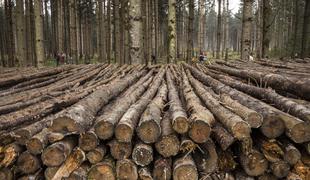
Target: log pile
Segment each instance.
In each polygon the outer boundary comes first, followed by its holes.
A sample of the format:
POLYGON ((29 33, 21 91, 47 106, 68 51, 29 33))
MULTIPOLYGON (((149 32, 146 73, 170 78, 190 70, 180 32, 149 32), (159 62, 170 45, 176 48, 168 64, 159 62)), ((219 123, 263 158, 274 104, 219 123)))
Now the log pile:
POLYGON ((310 89, 310 63, 294 62, 283 63, 276 61, 245 62, 239 61, 226 62, 219 60, 212 64, 206 65, 200 64, 160 65, 156 66, 99 64, 93 65, 73 65, 56 68, 32 69, 6 69, 0 75, 0 180, 23 179, 39 179, 58 180, 62 179, 153 180, 188 180, 275 179, 306 180, 310 179, 310 105, 309 101, 310 89))

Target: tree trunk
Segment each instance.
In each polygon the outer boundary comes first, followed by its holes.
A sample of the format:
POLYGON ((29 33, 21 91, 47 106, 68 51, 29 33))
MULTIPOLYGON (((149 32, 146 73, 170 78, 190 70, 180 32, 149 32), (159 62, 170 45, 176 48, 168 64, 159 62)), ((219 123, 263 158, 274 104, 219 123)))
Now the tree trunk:
POLYGON ((169 0, 168 20, 168 30, 169 38, 168 36, 169 44, 168 62, 169 63, 176 63, 176 1, 174 0, 169 0))
POLYGON ((43 27, 43 14, 42 1, 40 0, 35 0, 34 6, 35 20, 35 33, 36 41, 35 45, 36 53, 36 67, 41 68, 44 66, 45 56, 44 46, 43 27))
POLYGON ((193 39, 194 37, 193 32, 194 34, 193 28, 194 30, 194 0, 189 0, 188 6, 189 10, 188 21, 188 28, 187 41, 188 39, 187 46, 187 62, 191 62, 194 55, 194 43, 193 39))
POLYGON ((251 33, 252 19, 253 21, 252 14, 252 8, 253 0, 244 0, 243 10, 242 27, 242 42, 241 47, 242 45, 241 55, 241 59, 245 60, 249 60, 249 56, 251 55, 251 33))
POLYGON ((130 5, 129 6, 129 10, 130 30, 129 29, 131 43, 130 46, 130 55, 131 63, 134 64, 141 64, 144 62, 143 59, 143 46, 142 37, 143 33, 142 24, 142 4, 141 0, 129 0, 130 5))
POLYGON ((262 0, 262 4, 263 8, 262 13, 262 58, 266 58, 268 56, 270 41, 270 28, 272 24, 271 24, 272 22, 270 20, 271 12, 271 8, 270 1, 266 0, 262 0))
POLYGON ((120 50, 121 46, 120 41, 120 14, 119 10, 120 8, 120 4, 119 0, 113 0, 113 4, 114 20, 114 53, 114 61, 119 64, 122 64, 120 54, 120 50))
POLYGON ((25 36, 25 31, 24 26, 25 28, 24 17, 24 0, 19 0, 17 1, 16 2, 16 17, 17 43, 17 50, 16 54, 17 62, 18 62, 20 66, 26 66, 26 61, 27 61, 26 57, 25 36))
POLYGON ((310 37, 309 39, 310 33, 310 0, 306 0, 306 2, 304 14, 303 32, 302 35, 302 46, 301 57, 303 57, 304 58, 309 56, 310 54, 310 37))
POLYGON ((221 44, 222 40, 221 42, 222 38, 222 22, 221 7, 221 3, 222 5, 221 1, 223 0, 218 0, 218 14, 217 29, 217 39, 216 43, 217 41, 216 46, 216 58, 219 59, 220 59, 221 44))
POLYGON ((76 12, 77 7, 76 0, 71 0, 69 1, 70 15, 70 47, 71 47, 70 51, 70 55, 73 61, 72 63, 74 62, 76 65, 78 62, 78 58, 77 41, 77 24, 76 20, 77 10, 76 12))

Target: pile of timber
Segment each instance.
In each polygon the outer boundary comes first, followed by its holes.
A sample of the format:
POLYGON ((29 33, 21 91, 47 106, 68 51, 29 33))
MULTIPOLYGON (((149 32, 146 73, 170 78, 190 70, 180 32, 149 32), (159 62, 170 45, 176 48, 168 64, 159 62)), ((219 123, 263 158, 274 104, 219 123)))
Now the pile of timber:
POLYGON ((309 101, 310 89, 310 63, 290 62, 285 64, 275 61, 246 62, 240 61, 225 62, 220 60, 206 66, 202 64, 159 65, 155 66, 98 64, 94 65, 72 65, 54 68, 34 69, 3 69, 0 75, 0 180, 22 179, 35 180, 41 179, 56 180, 64 179, 151 180, 199 180, 232 180, 255 179, 264 180, 275 179, 306 180, 310 179, 310 105, 309 101))

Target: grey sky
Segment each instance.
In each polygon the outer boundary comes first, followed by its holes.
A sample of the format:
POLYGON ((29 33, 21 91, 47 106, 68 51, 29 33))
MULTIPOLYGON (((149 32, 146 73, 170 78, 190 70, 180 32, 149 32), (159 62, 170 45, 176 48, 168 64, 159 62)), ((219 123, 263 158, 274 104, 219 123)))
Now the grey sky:
MULTIPOLYGON (((238 12, 238 10, 240 6, 241 0, 229 0, 229 9, 232 10, 233 14, 234 13, 238 12)), ((216 4, 216 13, 217 11, 217 3, 218 5, 217 0, 215 4, 216 4)))

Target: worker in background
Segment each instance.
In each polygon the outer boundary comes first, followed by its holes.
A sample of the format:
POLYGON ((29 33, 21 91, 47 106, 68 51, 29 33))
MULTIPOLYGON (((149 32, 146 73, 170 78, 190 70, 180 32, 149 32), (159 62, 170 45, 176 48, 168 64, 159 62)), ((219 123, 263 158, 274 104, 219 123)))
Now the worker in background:
POLYGON ((203 52, 200 52, 199 58, 199 62, 202 63, 204 60, 204 56, 203 52))

